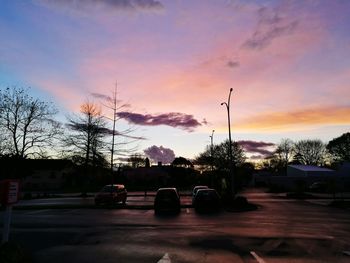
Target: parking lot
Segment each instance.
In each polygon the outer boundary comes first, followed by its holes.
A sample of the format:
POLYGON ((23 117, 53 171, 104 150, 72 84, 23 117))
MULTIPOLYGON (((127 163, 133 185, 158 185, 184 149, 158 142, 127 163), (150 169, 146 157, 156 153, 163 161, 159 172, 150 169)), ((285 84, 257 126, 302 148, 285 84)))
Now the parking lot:
MULTIPOLYGON (((255 211, 230 213, 224 211, 213 214, 198 214, 191 208, 182 207, 180 215, 174 216, 155 216, 153 209, 104 208, 96 209, 85 208, 75 209, 38 209, 14 210, 11 239, 22 244, 32 252, 36 262, 61 262, 63 257, 65 262, 209 262, 349 262, 350 240, 350 211, 313 204, 306 201, 282 199, 264 192, 253 191, 244 194, 250 199, 259 205, 259 209, 255 211)), ((153 196, 148 196, 145 201, 151 202, 153 196)), ((191 200, 187 196, 184 200, 191 200)))

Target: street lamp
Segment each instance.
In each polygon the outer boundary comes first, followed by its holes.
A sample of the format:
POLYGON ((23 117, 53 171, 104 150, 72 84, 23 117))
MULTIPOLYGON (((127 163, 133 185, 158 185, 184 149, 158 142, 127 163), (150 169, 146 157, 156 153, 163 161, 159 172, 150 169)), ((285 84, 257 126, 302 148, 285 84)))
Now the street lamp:
POLYGON ((215 130, 212 130, 212 134, 209 136, 211 139, 210 156, 211 154, 211 169, 213 172, 213 160, 214 162, 213 155, 213 137, 215 130))
POLYGON ((221 103, 221 105, 225 105, 227 110, 228 121, 229 139, 229 160, 230 158, 229 170, 231 177, 231 194, 234 195, 235 193, 235 186, 233 169, 232 164, 233 164, 232 147, 231 133, 230 114, 230 100, 233 89, 231 88, 229 92, 228 102, 227 103, 225 102, 221 103))

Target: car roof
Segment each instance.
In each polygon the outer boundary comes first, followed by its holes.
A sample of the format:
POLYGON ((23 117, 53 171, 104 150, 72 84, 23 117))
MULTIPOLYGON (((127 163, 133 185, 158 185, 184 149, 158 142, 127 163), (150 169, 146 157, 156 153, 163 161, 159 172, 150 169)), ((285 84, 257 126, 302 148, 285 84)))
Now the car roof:
POLYGON ((176 188, 172 188, 168 187, 170 188, 160 188, 159 187, 158 192, 161 191, 176 191, 177 193, 177 189, 176 188))
POLYGON ((210 188, 205 188, 207 189, 199 189, 197 192, 197 193, 202 192, 200 193, 207 192, 218 192, 214 189, 210 188))
POLYGON ((126 187, 122 184, 115 184, 111 185, 113 184, 109 184, 104 186, 105 187, 115 187, 120 188, 124 188, 126 187))
POLYGON ((195 186, 194 189, 199 188, 210 188, 208 186, 204 185, 197 185, 199 186, 195 186))

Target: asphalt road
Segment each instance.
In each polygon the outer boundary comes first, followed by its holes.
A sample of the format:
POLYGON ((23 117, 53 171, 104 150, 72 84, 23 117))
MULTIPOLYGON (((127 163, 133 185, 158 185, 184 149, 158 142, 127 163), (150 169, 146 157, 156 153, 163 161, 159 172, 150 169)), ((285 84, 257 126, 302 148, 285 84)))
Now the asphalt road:
MULTIPOLYGON (((184 208, 178 216, 156 217, 152 210, 107 209, 57 209, 35 210, 14 210, 13 217, 11 239, 22 244, 33 252, 36 262, 105 262, 235 262, 350 262, 350 211, 322 206, 303 201, 278 199, 268 194, 254 191, 245 194, 261 206, 257 211, 231 213, 225 212, 209 215, 196 214, 193 209, 184 208)), ((0 213, 1 221, 4 213, 0 213)))

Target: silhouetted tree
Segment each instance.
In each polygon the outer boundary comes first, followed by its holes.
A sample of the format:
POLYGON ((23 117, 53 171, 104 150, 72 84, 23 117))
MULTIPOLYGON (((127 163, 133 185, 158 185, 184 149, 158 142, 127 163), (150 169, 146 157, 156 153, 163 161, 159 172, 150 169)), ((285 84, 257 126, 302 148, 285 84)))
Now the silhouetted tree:
POLYGON ((269 171, 271 173, 276 174, 280 174, 282 170, 286 170, 283 168, 285 168, 282 161, 280 160, 276 154, 272 154, 272 155, 265 157, 261 164, 261 169, 269 171))
POLYGON ((60 133, 60 124, 53 119, 57 111, 51 104, 32 97, 28 93, 26 89, 14 87, 0 90, 0 131, 3 136, 2 140, 4 140, 1 146, 4 152, 22 159, 31 156, 45 156, 45 152, 50 145, 51 147, 56 134, 60 133))
POLYGON ((262 168, 267 170, 272 173, 281 175, 286 173, 286 168, 288 164, 289 163, 293 160, 294 154, 294 144, 292 140, 288 139, 282 139, 277 145, 276 150, 271 155, 266 157, 262 163, 262 168))
MULTIPOLYGON (((214 145, 212 150, 213 156, 211 156, 211 147, 207 146, 204 152, 200 153, 198 157, 196 157, 195 162, 200 165, 205 166, 209 168, 213 164, 216 170, 226 171, 229 170, 230 163, 230 159, 228 155, 228 148, 230 145, 228 139, 220 144, 214 145)), ((243 149, 237 142, 233 142, 231 146, 233 155, 233 166, 239 166, 244 163, 246 158, 243 149)))
POLYGON ((327 153, 325 144, 320 140, 315 139, 317 140, 301 140, 295 143, 294 146, 294 160, 302 164, 307 165, 323 165, 325 162, 326 157, 326 153, 327 153))
POLYGON ((292 162, 293 157, 294 145, 293 141, 289 139, 282 139, 280 143, 278 144, 274 154, 279 162, 281 163, 283 167, 286 167, 291 160, 292 162))
POLYGON ((4 135, 4 131, 3 128, 0 127, 0 157, 5 156, 3 155, 7 155, 6 154, 8 147, 6 144, 6 139, 4 135))
POLYGON ((126 157, 137 149, 137 146, 133 145, 138 141, 144 139, 143 137, 133 136, 132 134, 136 130, 130 126, 124 129, 117 129, 117 123, 120 118, 118 116, 118 112, 123 109, 129 106, 128 104, 124 104, 117 97, 118 94, 117 89, 117 82, 115 87, 110 96, 102 94, 96 93, 91 94, 96 98, 101 99, 101 104, 106 108, 112 112, 104 116, 107 119, 112 123, 109 126, 109 135, 111 135, 111 143, 109 144, 110 160, 110 168, 113 175, 114 163, 117 155, 126 157))
POLYGON ((137 154, 132 154, 128 159, 128 161, 130 164, 132 168, 136 168, 144 166, 145 162, 145 159, 143 155, 136 153, 137 154))
POLYGON ((189 167, 193 167, 193 166, 192 162, 187 159, 183 157, 177 157, 173 160, 172 165, 175 166, 189 167))
POLYGON ((327 148, 334 159, 335 161, 339 161, 341 162, 346 161, 350 161, 350 133, 344 133, 339 137, 335 138, 332 140, 327 144, 327 148))
POLYGON ((145 160, 145 167, 148 168, 150 167, 150 161, 148 157, 146 157, 145 160))
POLYGON ((67 126, 71 131, 69 135, 64 139, 65 151, 71 155, 75 156, 75 160, 81 160, 86 167, 90 165, 95 166, 104 162, 103 150, 105 145, 103 139, 108 133, 105 122, 98 107, 94 103, 87 102, 80 106, 80 114, 73 117, 69 117, 67 126))

